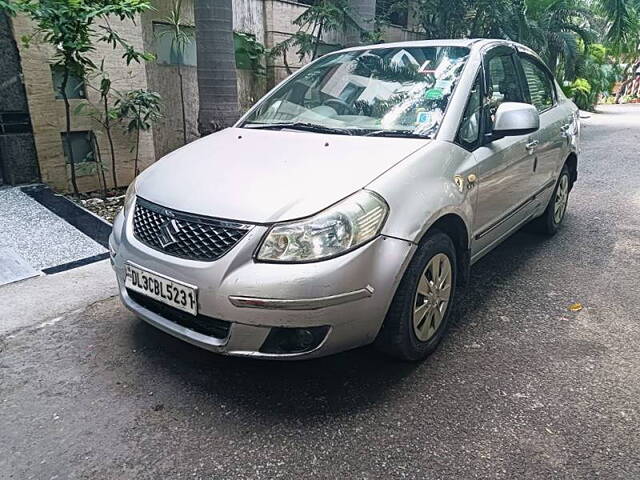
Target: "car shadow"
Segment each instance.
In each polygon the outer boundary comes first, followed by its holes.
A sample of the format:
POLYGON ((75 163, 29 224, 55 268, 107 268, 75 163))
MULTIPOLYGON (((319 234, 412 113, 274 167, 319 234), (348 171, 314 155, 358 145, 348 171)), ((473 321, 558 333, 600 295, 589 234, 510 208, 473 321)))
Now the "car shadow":
MULTIPOLYGON (((464 292, 463 301, 454 307, 452 330, 438 350, 424 362, 414 363, 399 362, 379 354, 370 346, 319 359, 293 362, 284 362, 220 356, 190 345, 158 330, 140 320, 133 328, 135 348, 157 369, 185 384, 200 395, 214 397, 217 402, 260 413, 282 420, 291 417, 312 419, 324 414, 338 416, 368 409, 393 395, 399 385, 447 374, 455 350, 459 349, 457 334, 481 316, 486 321, 487 312, 483 310, 483 305, 497 294, 497 286, 510 282, 519 275, 521 269, 546 247, 548 240, 540 236, 520 231, 473 266, 470 285, 464 292)), ((428 381, 425 388, 431 388, 428 381)))

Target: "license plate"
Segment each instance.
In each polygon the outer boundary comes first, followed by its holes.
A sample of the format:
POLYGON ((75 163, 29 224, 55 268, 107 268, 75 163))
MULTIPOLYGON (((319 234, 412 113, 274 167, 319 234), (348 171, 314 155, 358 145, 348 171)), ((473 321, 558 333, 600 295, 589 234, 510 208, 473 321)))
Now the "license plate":
POLYGON ((177 281, 130 264, 126 264, 125 287, 178 309, 189 313, 193 315, 197 315, 197 288, 177 281))

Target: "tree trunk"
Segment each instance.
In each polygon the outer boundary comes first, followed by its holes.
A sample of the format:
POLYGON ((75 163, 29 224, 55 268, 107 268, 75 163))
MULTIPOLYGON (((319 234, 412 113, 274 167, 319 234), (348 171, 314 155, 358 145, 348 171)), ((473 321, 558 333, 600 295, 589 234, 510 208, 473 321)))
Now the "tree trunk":
POLYGON ((311 60, 315 60, 317 56, 318 49, 321 42, 324 22, 324 20, 321 20, 319 24, 318 30, 316 38, 313 52, 311 60))
POLYGON ((65 70, 61 87, 61 94, 63 98, 65 108, 66 130, 65 142, 66 140, 68 158, 70 166, 71 180, 74 194, 78 195, 80 193, 77 185, 75 165, 75 159, 73 153, 71 138, 71 119, 70 106, 66 91, 69 77, 69 71, 65 67, 65 70))
POLYGON ((293 73, 288 63, 287 56, 287 51, 285 48, 283 51, 283 62, 288 75, 290 75, 293 73))
POLYGON ((205 135, 231 125, 237 120, 239 114, 234 43, 232 25, 232 0, 196 0, 194 9, 196 29, 197 69, 199 95, 199 111, 198 126, 201 135, 205 135))
POLYGON ((140 129, 139 127, 136 131, 136 144, 135 149, 134 170, 134 178, 138 176, 139 174, 139 169, 138 165, 139 161, 139 153, 140 133, 140 129))
POLYGON ((108 109, 108 100, 106 94, 103 99, 104 105, 105 122, 104 126, 107 136, 109 143, 111 159, 111 165, 113 185, 116 190, 118 186, 116 170, 116 164, 115 151, 111 131, 111 127, 108 109))
POLYGON ((96 135, 92 131, 91 136, 95 151, 95 157, 97 172, 98 181, 101 187, 102 193, 102 198, 106 200, 107 194, 107 188, 105 175, 103 165, 100 147, 96 135))
POLYGON ((187 141, 186 111, 185 106, 184 91, 183 76, 181 66, 178 62, 178 70, 179 82, 180 96, 181 106, 182 120, 183 140, 183 144, 186 145, 187 141))

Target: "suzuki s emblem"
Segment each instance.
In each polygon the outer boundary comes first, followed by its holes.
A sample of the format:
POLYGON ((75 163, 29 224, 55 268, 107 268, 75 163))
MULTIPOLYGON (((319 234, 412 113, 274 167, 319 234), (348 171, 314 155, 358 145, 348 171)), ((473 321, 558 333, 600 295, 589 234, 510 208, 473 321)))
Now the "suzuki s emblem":
POLYGON ((162 248, 166 248, 178 242, 177 241, 176 237, 181 231, 180 227, 175 219, 171 219, 173 220, 168 220, 160 226, 159 232, 157 238, 162 248))

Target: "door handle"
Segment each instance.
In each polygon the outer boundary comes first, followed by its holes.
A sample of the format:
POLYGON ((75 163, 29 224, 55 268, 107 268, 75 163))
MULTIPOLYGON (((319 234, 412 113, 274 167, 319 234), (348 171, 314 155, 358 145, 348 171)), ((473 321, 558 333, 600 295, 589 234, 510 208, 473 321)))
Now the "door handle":
POLYGON ((539 141, 537 140, 531 140, 533 141, 529 141, 525 146, 527 150, 530 153, 534 152, 533 151, 539 143, 539 141))

